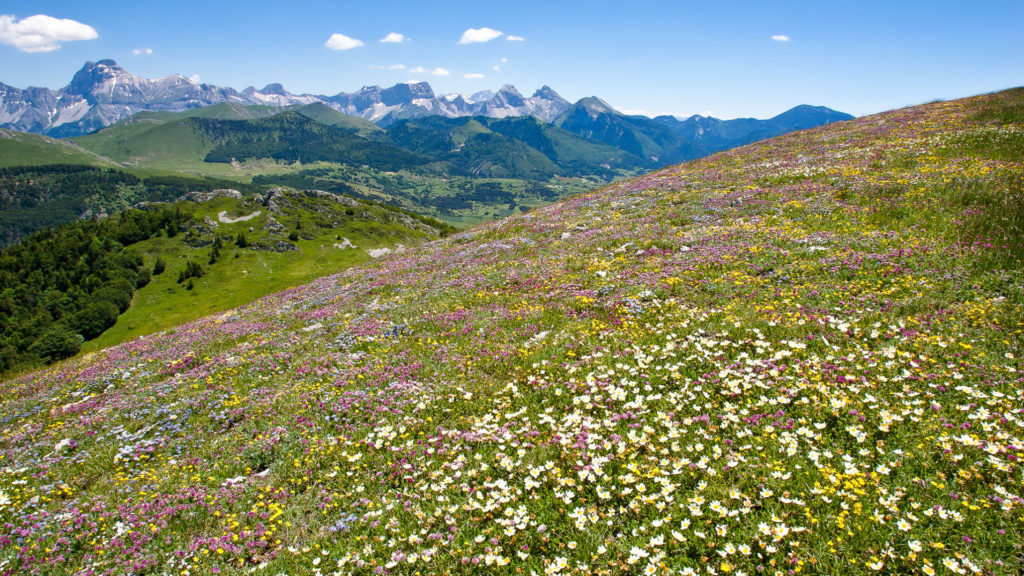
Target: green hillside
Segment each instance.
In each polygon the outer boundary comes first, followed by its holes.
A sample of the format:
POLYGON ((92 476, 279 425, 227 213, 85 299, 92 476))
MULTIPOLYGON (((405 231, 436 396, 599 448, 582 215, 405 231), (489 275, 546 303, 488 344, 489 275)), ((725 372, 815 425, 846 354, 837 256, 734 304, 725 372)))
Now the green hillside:
POLYGON ((234 178, 237 172, 230 169, 214 170, 204 170, 203 158, 215 147, 218 141, 205 131, 203 121, 236 120, 256 120, 282 113, 285 109, 269 106, 244 106, 237 104, 222 103, 178 112, 144 111, 94 133, 72 139, 72 141, 89 150, 109 158, 127 167, 162 170, 234 178))
POLYGON ((296 112, 321 124, 346 129, 363 136, 379 133, 383 130, 371 122, 358 117, 347 115, 337 111, 322 103, 317 102, 312 104, 296 108, 296 112))
POLYGON ((177 202, 172 206, 196 224, 180 238, 154 237, 131 246, 149 266, 159 258, 164 261, 167 271, 136 292, 131 305, 114 326, 86 345, 85 350, 95 350, 139 336, 167 329, 212 314, 226 311, 264 296, 370 260, 370 252, 376 249, 395 249, 396 245, 410 247, 449 231, 443 225, 381 206, 326 194, 285 190, 271 193, 269 205, 257 199, 216 198, 200 202, 177 202), (188 289, 176 281, 176 275, 190 259, 206 266, 206 274, 194 280, 194 288, 188 289), (211 241, 220 237, 225 246, 217 263, 207 266, 211 241), (239 233, 245 237, 245 247, 237 245, 239 233))
POLYGON ((249 160, 271 159, 289 164, 296 163, 329 162, 362 166, 383 170, 394 170, 422 165, 431 162, 428 158, 378 140, 362 137, 343 128, 322 124, 296 111, 288 111, 268 118, 244 121, 226 120, 191 120, 194 129, 217 144, 202 158, 207 163, 233 163, 249 160))
POLYGON ((588 140, 531 116, 500 119, 488 119, 488 128, 507 137, 516 139, 543 153, 567 175, 596 175, 610 179, 617 175, 616 171, 636 169, 648 165, 645 161, 632 154, 597 141, 588 140))
POLYGON ((516 177, 544 181, 556 175, 595 177, 611 179, 649 164, 636 156, 597 141, 591 141, 531 116, 497 119, 483 117, 447 118, 434 116, 419 119, 398 121, 388 127, 387 136, 395 144, 450 163, 463 171, 490 176, 516 177))
POLYGON ((200 121, 188 116, 171 119, 165 113, 158 118, 147 116, 131 121, 127 120, 89 135, 78 137, 72 140, 82 147, 112 159, 126 166, 168 170, 189 171, 202 164, 202 159, 217 143, 203 130, 200 121))
POLYGON ((667 150, 677 147, 681 144, 680 139, 669 128, 654 120, 640 116, 628 116, 618 112, 597 97, 583 98, 567 110, 554 121, 555 126, 593 141, 600 142, 619 149, 643 160, 651 166, 657 166, 661 155, 667 150))
POLYGON ((387 137, 394 144, 449 164, 454 172, 458 174, 494 178, 518 178, 545 181, 562 172, 548 157, 520 141, 503 136, 488 129, 479 119, 466 117, 450 119, 437 116, 420 119, 398 121, 388 128, 387 137))
POLYGON ((251 193, 262 189, 255 186, 217 179, 186 176, 170 173, 151 173, 77 164, 51 164, 39 166, 18 166, 0 169, 0 248, 34 232, 73 222, 80 219, 97 217, 122 210, 142 201, 170 201, 190 191, 208 191, 224 188, 234 188, 251 193))
POLYGON ((361 265, 224 313, 10 379, 0 391, 0 564, 10 573, 99 574, 481 574, 1019 574, 1024 533, 1024 351, 1024 167, 1024 88, 1001 93, 907 108, 783 136, 622 182, 361 265))
POLYGON ((44 136, 14 131, 0 128, 0 168, 19 166, 36 166, 56 164, 78 164, 92 166, 113 166, 114 163, 73 143, 44 136))
POLYGON ((129 338, 162 330, 247 303, 269 293, 291 287, 370 259, 374 250, 412 246, 448 230, 444 225, 389 208, 323 192, 301 192, 277 189, 254 197, 242 197, 236 191, 192 192, 183 200, 171 203, 152 202, 96 221, 86 220, 37 233, 0 252, 0 363, 0 372, 76 353, 84 336, 86 350, 112 345, 129 338))
MULTIPOLYGON (((285 186, 350 194, 435 217, 459 226, 471 225, 538 207, 575 192, 591 189, 607 179, 623 176, 633 164, 586 167, 591 158, 605 162, 604 151, 591 155, 594 146, 575 141, 557 149, 579 148, 589 154, 582 169, 566 173, 549 158, 524 142, 500 135, 480 123, 481 119, 449 119, 434 117, 398 125, 387 135, 361 119, 344 116, 322 105, 314 104, 271 116, 248 120, 235 120, 224 110, 213 118, 194 118, 195 111, 174 115, 156 112, 154 120, 143 114, 104 130, 76 139, 83 146, 101 152, 141 173, 169 172, 249 183, 259 186, 285 186)), ((554 138, 577 138, 561 131, 554 138)), ((564 165, 573 166, 573 156, 568 156, 564 165)))

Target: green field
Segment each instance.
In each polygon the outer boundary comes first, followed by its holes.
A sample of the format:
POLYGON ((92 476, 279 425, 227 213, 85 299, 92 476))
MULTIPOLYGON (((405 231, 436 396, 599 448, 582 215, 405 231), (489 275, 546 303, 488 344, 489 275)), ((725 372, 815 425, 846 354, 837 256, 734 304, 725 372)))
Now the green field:
POLYGON ((383 207, 362 204, 349 216, 344 208, 320 199, 311 201, 305 206, 272 216, 265 206, 248 201, 219 198, 203 203, 177 203, 181 210, 192 215, 194 222, 213 221, 218 225, 204 240, 220 237, 224 242, 221 256, 215 264, 206 265, 211 248, 191 246, 189 234, 175 238, 157 237, 132 245, 130 249, 142 255, 150 268, 159 256, 166 264, 166 271, 135 292, 131 305, 112 328, 84 345, 83 350, 97 350, 138 336, 165 330, 208 315, 222 312, 284 289, 302 284, 370 260, 367 251, 378 248, 395 248, 396 244, 410 247, 433 237, 424 231, 411 229, 395 219, 399 214, 383 207), (175 280, 188 259, 203 264, 207 274, 195 280, 191 290, 175 280), (281 244, 292 230, 299 237, 286 243, 299 249, 277 252, 267 247, 281 244), (288 229, 282 233, 271 233, 263 230, 271 216, 288 229), (248 216, 258 211, 260 215, 246 221, 228 224, 219 221, 218 215, 224 211, 227 219, 248 216), (238 234, 244 234, 250 246, 241 249, 233 243, 238 234), (338 248, 347 238, 356 248, 338 248))
POLYGON ((0 168, 19 166, 35 166, 53 164, 80 164, 104 167, 114 167, 115 163, 83 148, 69 141, 4 129, 0 128, 0 168))

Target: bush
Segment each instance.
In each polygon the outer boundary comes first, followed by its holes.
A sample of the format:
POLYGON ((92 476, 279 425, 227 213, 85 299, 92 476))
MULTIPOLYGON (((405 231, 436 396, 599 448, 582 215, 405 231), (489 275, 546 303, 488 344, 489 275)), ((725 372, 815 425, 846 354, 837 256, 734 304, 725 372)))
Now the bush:
POLYGON ((136 273, 137 277, 136 288, 142 288, 150 282, 152 277, 149 269, 144 268, 140 268, 136 273))
POLYGON ((216 238, 211 247, 209 262, 210 265, 214 264, 218 260, 221 255, 221 251, 222 243, 220 237, 216 238))
POLYGON ((163 258, 158 257, 155 262, 153 268, 152 275, 155 276, 162 274, 166 268, 166 263, 161 259, 163 258))
POLYGON ((189 260, 186 264, 185 268, 180 272, 177 281, 180 284, 192 278, 198 278, 203 276, 205 272, 201 265, 193 261, 189 260))
POLYGON ((52 362, 75 355, 80 351, 83 337, 64 324, 57 324, 52 326, 29 347, 29 352, 34 354, 46 362, 52 362))
POLYGON ((113 303, 122 314, 130 305, 133 292, 133 286, 123 279, 116 279, 103 285, 92 294, 90 298, 94 301, 108 301, 113 303))
POLYGON ((117 305, 105 300, 94 300, 72 317, 71 328, 79 333, 87 340, 97 337, 104 331, 115 323, 119 314, 117 305))

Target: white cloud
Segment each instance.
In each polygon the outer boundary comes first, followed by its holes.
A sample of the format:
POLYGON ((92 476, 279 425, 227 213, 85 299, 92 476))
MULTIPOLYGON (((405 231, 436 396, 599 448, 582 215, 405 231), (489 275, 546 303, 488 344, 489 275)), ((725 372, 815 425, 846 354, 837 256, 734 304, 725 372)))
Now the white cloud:
POLYGON ((201 79, 200 75, 196 74, 189 77, 188 78, 191 82, 196 84, 200 83, 200 79, 201 79))
POLYGON ((496 65, 494 65, 493 68, 494 71, 499 72, 501 71, 500 67, 496 65))
POLYGON ((506 39, 507 41, 516 42, 524 42, 525 38, 515 35, 508 35, 506 39))
POLYGON ((483 74, 477 73, 467 73, 462 76, 467 79, 481 79, 485 77, 483 74))
POLYGON ((635 115, 646 116, 650 117, 650 114, 644 109, 637 109, 623 108, 617 107, 616 109, 620 112, 626 115, 635 115))
POLYGON ((406 68, 405 65, 401 64, 395 64, 388 67, 389 70, 403 70, 406 68))
POLYGON ((97 32, 91 26, 69 19, 60 19, 40 14, 28 17, 19 21, 12 15, 0 15, 0 43, 13 46, 26 53, 41 53, 54 51, 60 48, 62 42, 94 39, 98 37, 97 32))
POLYGON ((438 67, 431 71, 432 74, 436 76, 448 76, 452 73, 447 69, 440 67, 438 67))
POLYGON ((361 40, 355 39, 339 33, 335 33, 328 39, 324 45, 326 47, 333 50, 347 50, 365 45, 361 40))
POLYGON ((421 66, 418 66, 407 71, 411 74, 422 74, 427 72, 429 71, 421 66))
POLYGON ((490 41, 503 35, 500 31, 485 27, 476 29, 471 28, 466 30, 458 43, 461 44, 480 43, 490 41))
POLYGON ((788 42, 790 39, 790 37, 786 35, 773 35, 772 38, 773 41, 782 42, 788 42))
POLYGON ((380 40, 381 43, 402 43, 405 39, 404 34, 393 32, 389 32, 385 37, 380 40))
POLYGON ((132 50, 132 54, 137 56, 140 55, 152 55, 154 51, 150 48, 145 48, 147 49, 134 49, 132 50))

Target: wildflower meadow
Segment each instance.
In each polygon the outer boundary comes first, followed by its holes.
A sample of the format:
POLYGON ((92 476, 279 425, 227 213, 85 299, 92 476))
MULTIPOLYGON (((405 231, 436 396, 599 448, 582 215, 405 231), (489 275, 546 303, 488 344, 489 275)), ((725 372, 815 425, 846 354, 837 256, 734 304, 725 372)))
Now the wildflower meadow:
POLYGON ((410 249, 209 318, 10 379, 0 389, 0 575, 487 574, 1018 574, 1024 564, 1024 376, 1021 363, 1024 322, 1024 89, 953 101, 931 103, 783 136, 643 176, 410 249))

